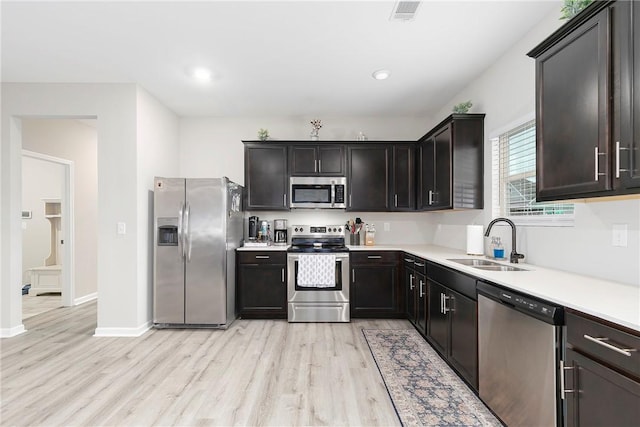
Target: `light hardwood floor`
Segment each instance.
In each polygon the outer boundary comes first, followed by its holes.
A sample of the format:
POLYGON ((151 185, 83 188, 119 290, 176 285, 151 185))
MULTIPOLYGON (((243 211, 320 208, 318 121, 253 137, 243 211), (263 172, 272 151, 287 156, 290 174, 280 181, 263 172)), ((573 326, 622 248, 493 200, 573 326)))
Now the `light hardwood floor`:
POLYGON ((22 298, 22 306, 23 320, 45 312, 54 309, 62 307, 62 299, 61 294, 42 294, 37 296, 23 295, 22 298))
POLYGON ((152 330, 137 338, 98 338, 92 336, 96 325, 96 302, 91 302, 77 307, 56 309, 25 320, 26 334, 1 340, 1 425, 86 425, 139 426, 173 425, 188 426, 215 425, 253 425, 296 426, 308 425, 391 426, 400 424, 362 333, 361 328, 411 328, 410 323, 400 320, 355 320, 348 324, 290 324, 285 321, 238 320, 227 330, 152 330))

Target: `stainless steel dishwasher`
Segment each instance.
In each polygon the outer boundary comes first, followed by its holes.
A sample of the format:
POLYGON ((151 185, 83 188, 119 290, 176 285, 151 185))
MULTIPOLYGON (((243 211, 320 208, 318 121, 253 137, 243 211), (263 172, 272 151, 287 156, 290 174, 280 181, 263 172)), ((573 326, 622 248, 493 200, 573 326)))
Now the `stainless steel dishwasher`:
POLYGON ((484 282, 477 281, 478 304, 479 395, 488 407, 495 412, 507 426, 562 426, 563 413, 558 382, 562 347, 562 325, 564 321, 564 311, 562 307, 484 282))

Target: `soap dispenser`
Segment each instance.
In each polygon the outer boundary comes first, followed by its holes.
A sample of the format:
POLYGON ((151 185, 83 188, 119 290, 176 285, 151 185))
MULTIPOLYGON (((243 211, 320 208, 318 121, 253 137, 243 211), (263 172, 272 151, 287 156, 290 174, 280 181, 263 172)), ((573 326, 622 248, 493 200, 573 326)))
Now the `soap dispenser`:
POLYGON ((491 245, 493 256, 494 258, 499 259, 503 259, 504 257, 504 247, 501 241, 501 237, 492 237, 492 241, 491 245))

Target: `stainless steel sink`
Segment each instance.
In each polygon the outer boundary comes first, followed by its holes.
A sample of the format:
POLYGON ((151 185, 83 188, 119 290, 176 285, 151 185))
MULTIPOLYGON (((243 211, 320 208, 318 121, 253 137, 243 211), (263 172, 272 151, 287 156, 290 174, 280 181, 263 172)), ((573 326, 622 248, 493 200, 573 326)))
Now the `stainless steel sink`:
POLYGON ((483 266, 475 266, 475 268, 490 271, 526 271, 528 270, 524 269, 507 265, 487 265, 483 266))
POLYGON ((464 265, 470 266, 479 269, 489 271, 527 271, 526 269, 515 267, 514 266, 501 264, 496 262, 484 259, 448 259, 448 260, 464 265))
POLYGON ((469 266, 477 267, 482 266, 501 266, 498 263, 484 259, 447 259, 450 261, 469 266))

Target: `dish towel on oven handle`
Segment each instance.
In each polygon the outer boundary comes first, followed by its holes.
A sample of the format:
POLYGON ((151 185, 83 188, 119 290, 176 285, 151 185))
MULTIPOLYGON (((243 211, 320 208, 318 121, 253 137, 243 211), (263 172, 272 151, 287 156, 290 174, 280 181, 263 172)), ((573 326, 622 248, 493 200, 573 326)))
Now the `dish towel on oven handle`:
POLYGON ((331 287, 335 287, 335 277, 336 259, 335 255, 329 254, 300 254, 298 262, 297 285, 303 287, 316 287, 320 288, 331 287))

